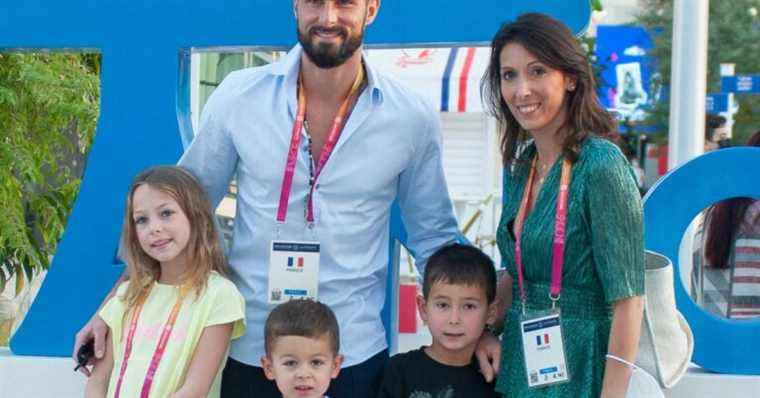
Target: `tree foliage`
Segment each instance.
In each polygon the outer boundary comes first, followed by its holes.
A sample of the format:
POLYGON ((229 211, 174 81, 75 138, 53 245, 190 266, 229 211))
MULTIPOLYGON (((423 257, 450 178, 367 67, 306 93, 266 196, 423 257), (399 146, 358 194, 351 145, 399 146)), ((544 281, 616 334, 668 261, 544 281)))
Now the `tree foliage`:
POLYGON ((0 219, 0 293, 12 277, 16 275, 16 293, 22 289, 25 279, 29 280, 40 271, 47 268, 64 229, 66 220, 78 191, 86 154, 92 141, 99 112, 99 73, 100 56, 95 54, 30 53, 0 53, 0 202, 4 211, 0 219))
MULTIPOLYGON (((760 19, 757 14, 760 9, 760 0, 733 0, 731 1, 710 1, 709 6, 707 91, 712 93, 720 92, 720 63, 735 63, 735 74, 760 74, 760 19)), ((673 20, 673 0, 642 0, 641 14, 637 16, 636 23, 648 28, 653 32, 655 48, 652 53, 657 60, 659 71, 666 86, 670 84, 673 20)), ((739 105, 739 112, 735 115, 734 136, 734 144, 743 144, 751 133, 760 129, 760 95, 736 95, 739 105)), ((650 124, 668 126, 669 103, 660 103, 650 117, 650 124)))

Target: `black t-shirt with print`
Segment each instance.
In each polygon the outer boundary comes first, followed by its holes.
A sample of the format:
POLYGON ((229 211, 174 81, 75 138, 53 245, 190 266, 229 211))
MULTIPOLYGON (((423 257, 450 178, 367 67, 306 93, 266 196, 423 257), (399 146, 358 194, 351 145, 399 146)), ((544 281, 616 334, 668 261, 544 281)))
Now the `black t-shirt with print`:
POLYGON ((494 390, 495 383, 487 383, 479 370, 477 362, 474 358, 471 364, 464 366, 451 366, 439 363, 430 357, 421 348, 409 352, 393 356, 386 367, 378 398, 498 398, 499 396, 494 390))

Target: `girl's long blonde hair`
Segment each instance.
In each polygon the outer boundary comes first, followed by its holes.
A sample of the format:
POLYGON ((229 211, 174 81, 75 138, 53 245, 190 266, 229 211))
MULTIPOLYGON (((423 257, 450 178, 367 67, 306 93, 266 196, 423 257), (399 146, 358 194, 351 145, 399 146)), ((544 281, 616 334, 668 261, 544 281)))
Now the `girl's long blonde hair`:
POLYGON ((159 280, 161 270, 159 262, 148 255, 142 248, 139 242, 133 217, 134 204, 133 199, 136 189, 144 184, 171 196, 178 204, 187 217, 190 227, 190 234, 186 248, 187 270, 183 277, 182 285, 183 291, 196 291, 196 297, 201 294, 212 271, 225 275, 227 267, 225 257, 221 248, 209 201, 200 183, 188 170, 177 166, 156 166, 143 171, 133 179, 128 195, 118 256, 126 263, 130 282, 123 300, 127 303, 127 313, 140 301, 146 298, 153 283, 159 280))

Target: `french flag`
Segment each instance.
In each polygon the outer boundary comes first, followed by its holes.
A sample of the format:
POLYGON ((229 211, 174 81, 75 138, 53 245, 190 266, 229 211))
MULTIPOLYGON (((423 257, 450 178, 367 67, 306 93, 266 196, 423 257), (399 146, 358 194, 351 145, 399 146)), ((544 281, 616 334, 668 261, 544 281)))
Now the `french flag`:
MULTIPOLYGON (((468 92, 473 91, 468 85, 472 85, 471 78, 471 72, 476 56, 476 48, 463 48, 464 53, 464 57, 458 57, 459 49, 455 47, 451 49, 444 71, 441 89, 441 111, 446 112, 466 112, 468 103, 472 100, 468 100, 468 92), (453 71, 458 69, 458 73, 453 71)), ((481 100, 478 95, 477 100, 481 100)))
POLYGON ((536 335, 536 338, 537 346, 541 346, 548 345, 549 343, 549 336, 548 334, 544 334, 542 335, 536 335))

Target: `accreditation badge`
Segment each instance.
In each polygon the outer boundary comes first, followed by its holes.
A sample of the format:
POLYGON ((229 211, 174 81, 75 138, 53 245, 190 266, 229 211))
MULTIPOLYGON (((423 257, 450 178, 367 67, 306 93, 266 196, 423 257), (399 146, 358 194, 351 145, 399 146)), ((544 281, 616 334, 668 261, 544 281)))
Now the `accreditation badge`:
POLYGON ((520 322, 520 330, 523 343, 526 374, 529 387, 536 388, 569 381, 559 313, 552 313, 548 315, 529 317, 520 322))
POLYGON ((316 242, 298 242, 272 241, 270 253, 268 287, 268 303, 277 304, 296 298, 310 298, 316 300, 318 292, 320 244, 316 242))

